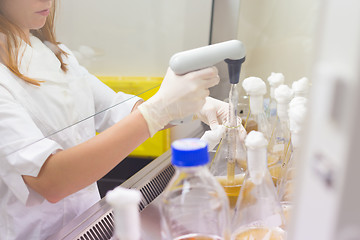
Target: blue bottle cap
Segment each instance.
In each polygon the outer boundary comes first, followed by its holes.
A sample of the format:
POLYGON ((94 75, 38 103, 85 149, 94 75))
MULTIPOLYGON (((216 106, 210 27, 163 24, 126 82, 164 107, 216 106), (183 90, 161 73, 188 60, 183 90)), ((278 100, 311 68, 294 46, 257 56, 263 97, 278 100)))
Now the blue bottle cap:
POLYGON ((187 138, 174 141, 171 146, 172 152, 172 164, 176 166, 183 167, 188 167, 204 165, 209 162, 209 157, 207 143, 199 139, 195 138, 187 138))

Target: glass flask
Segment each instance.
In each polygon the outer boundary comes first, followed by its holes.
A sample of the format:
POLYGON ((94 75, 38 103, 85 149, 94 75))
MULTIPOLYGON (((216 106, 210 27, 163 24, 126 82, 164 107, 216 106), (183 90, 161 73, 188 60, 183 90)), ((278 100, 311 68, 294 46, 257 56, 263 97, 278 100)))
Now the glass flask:
POLYGON ((273 129, 268 148, 268 159, 269 169, 272 174, 275 185, 277 183, 281 173, 281 167, 284 161, 290 146, 290 135, 289 124, 288 109, 289 103, 293 96, 293 90, 286 85, 281 85, 275 89, 274 94, 275 98, 277 102, 277 120, 275 125, 273 129))
POLYGON ((254 130, 262 132, 267 140, 269 140, 271 135, 271 128, 265 113, 263 103, 263 99, 266 92, 266 85, 264 81, 260 78, 256 77, 249 77, 243 80, 242 86, 249 96, 250 113, 248 117, 245 122, 244 126, 247 132, 248 133, 254 130))
POLYGON ((216 179, 210 172, 207 165, 209 161, 209 156, 206 142, 192 138, 190 139, 181 139, 173 142, 171 146, 172 150, 172 163, 175 168, 175 173, 162 195, 160 209, 162 217, 161 224, 163 239, 170 240, 183 240, 187 239, 198 240, 203 239, 216 240, 229 239, 229 226, 230 219, 229 202, 224 190, 216 179))
POLYGON ((225 128, 222 138, 210 166, 210 171, 216 178, 223 187, 229 199, 230 207, 232 209, 234 208, 236 203, 245 174, 246 160, 246 152, 243 140, 245 134, 245 130, 238 119, 237 112, 238 97, 237 84, 231 84, 231 87, 229 95, 229 110, 228 121, 224 124, 225 128))
POLYGON ((245 144, 247 148, 247 155, 248 167, 244 181, 236 206, 232 224, 232 231, 231 240, 246 240, 250 239, 257 240, 267 240, 269 239, 282 240, 286 238, 286 233, 283 228, 284 226, 284 215, 278 197, 276 189, 273 182, 269 171, 267 167, 267 141, 261 132, 251 131, 245 140, 245 144))
POLYGON ((274 127, 275 124, 277 119, 277 104, 274 93, 275 89, 279 86, 284 83, 285 79, 283 74, 281 73, 276 73, 272 72, 270 76, 267 79, 268 82, 270 87, 270 97, 268 106, 266 109, 266 115, 271 126, 274 127))
POLYGON ((283 164, 283 168, 282 175, 278 184, 278 190, 280 201, 281 202, 286 220, 286 222, 289 222, 291 214, 292 206, 293 195, 294 185, 294 179, 296 175, 296 167, 298 160, 299 156, 300 140, 300 135, 302 127, 306 113, 306 101, 302 101, 302 97, 295 97, 292 101, 292 106, 289 110, 290 127, 291 135, 291 141, 292 151, 289 155, 290 155, 289 161, 285 161, 283 164))
POLYGON ((210 166, 210 171, 216 178, 223 187, 229 199, 230 207, 232 209, 234 208, 242 185, 244 179, 246 166, 246 151, 243 139, 241 137, 242 125, 237 125, 239 126, 233 127, 225 126, 225 130, 222 138, 210 166))
POLYGON ((114 217, 114 234, 112 239, 121 240, 140 240, 141 238, 140 217, 139 213, 138 206, 141 200, 141 195, 140 191, 133 189, 128 189, 120 187, 116 187, 116 188, 110 191, 106 195, 106 200, 113 209, 114 217))

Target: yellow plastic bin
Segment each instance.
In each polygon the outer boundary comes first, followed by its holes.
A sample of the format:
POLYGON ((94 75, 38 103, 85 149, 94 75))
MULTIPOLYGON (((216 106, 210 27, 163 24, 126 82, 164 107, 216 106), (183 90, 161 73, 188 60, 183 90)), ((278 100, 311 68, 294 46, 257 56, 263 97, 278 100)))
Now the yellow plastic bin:
MULTIPOLYGON (((98 76, 99 79, 116 92, 120 92, 119 91, 130 94, 137 95, 143 99, 147 100, 157 92, 163 79, 164 78, 158 77, 138 77, 106 76, 98 76)), ((170 129, 166 129, 158 132, 151 138, 147 140, 132 152, 129 156, 143 158, 155 158, 161 155, 165 152, 170 148, 170 129)))

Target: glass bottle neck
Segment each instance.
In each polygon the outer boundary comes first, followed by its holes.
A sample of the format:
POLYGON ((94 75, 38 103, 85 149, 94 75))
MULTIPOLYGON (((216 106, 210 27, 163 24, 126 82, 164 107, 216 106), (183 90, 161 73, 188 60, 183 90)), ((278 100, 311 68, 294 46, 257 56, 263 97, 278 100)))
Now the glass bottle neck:
POLYGON ((280 119, 285 121, 288 120, 288 103, 277 103, 277 114, 280 119))
POLYGON ((185 172, 190 174, 194 174, 198 172, 206 171, 208 170, 207 165, 200 165, 198 166, 190 166, 192 167, 186 166, 174 166, 177 171, 185 172))
POLYGON ((247 148, 248 166, 248 170, 251 177, 253 172, 254 173, 261 171, 261 172, 267 169, 267 148, 265 147, 261 147, 263 148, 251 149, 247 148))
POLYGON ((263 96, 261 95, 251 95, 250 98, 250 110, 252 114, 258 114, 263 112, 264 111, 263 104, 263 96))

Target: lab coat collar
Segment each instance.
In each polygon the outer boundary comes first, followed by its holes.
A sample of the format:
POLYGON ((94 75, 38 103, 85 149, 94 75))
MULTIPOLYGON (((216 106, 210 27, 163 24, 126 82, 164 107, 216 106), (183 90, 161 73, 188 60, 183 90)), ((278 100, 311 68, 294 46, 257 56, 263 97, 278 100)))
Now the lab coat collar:
POLYGON ((64 77, 64 73, 61 67, 61 63, 54 53, 53 53, 49 47, 44 44, 41 40, 34 36, 30 36, 30 45, 23 40, 19 51, 19 57, 18 62, 19 70, 22 74, 26 76, 40 81, 44 81, 61 82, 65 81, 64 77))

